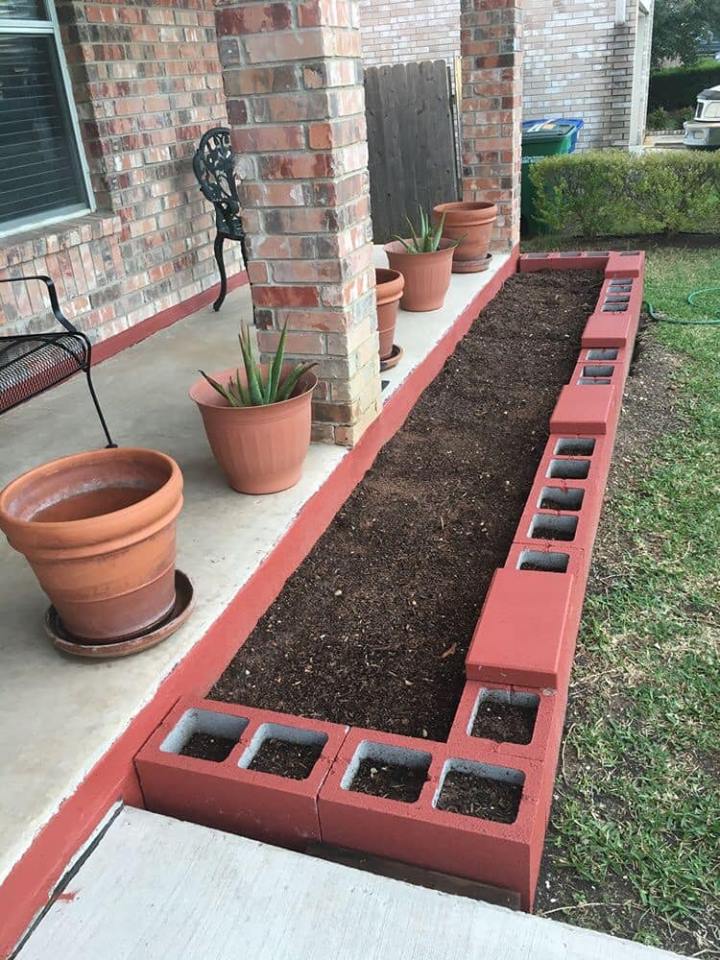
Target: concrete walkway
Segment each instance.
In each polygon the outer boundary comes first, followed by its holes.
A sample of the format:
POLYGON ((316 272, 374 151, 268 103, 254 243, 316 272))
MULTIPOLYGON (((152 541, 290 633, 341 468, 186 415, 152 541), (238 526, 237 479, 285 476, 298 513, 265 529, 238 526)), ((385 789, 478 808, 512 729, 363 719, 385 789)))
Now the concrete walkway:
POLYGON ((19 952, 17 960, 220 960, 516 960, 668 960, 676 955, 577 928, 380 877, 318 859, 142 811, 125 808, 19 952))

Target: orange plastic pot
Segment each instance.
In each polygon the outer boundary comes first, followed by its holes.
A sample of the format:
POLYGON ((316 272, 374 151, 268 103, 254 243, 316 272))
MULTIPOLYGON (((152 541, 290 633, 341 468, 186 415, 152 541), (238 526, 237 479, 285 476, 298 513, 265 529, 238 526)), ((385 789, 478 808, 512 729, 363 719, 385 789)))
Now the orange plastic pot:
POLYGON ((389 358, 392 354, 399 303, 402 296, 405 283, 403 275, 396 270, 377 268, 375 272, 376 282, 376 299, 378 323, 379 345, 379 352, 381 360, 389 358))
POLYGON ((400 272, 405 280, 405 288, 399 305, 405 310, 413 312, 425 312, 442 308, 451 279, 454 242, 448 239, 441 239, 439 249, 431 253, 410 254, 400 241, 392 241, 384 246, 391 269, 400 272))
POLYGON ((493 228, 498 212, 496 204, 488 202, 453 202, 436 205, 433 210, 435 224, 445 214, 443 237, 459 241, 454 253, 453 272, 477 272, 487 268, 487 259, 493 228))
MULTIPOLYGON (((190 391, 190 397, 198 405, 211 449, 230 486, 238 492, 250 494, 268 494, 288 489, 298 482, 311 440, 311 400, 318 379, 311 371, 300 379, 294 395, 287 400, 270 405, 239 408, 231 407, 203 378, 195 382, 190 391)), ((237 373, 235 367, 211 374, 216 381, 224 384, 237 373)), ((283 375, 293 366, 285 365, 283 375)), ((240 371, 241 379, 245 380, 244 371, 240 371)))
POLYGON ((158 451, 133 448, 95 450, 59 459, 30 470, 7 485, 0 495, 0 525, 12 547, 25 555, 41 585, 55 607, 66 630, 79 640, 102 644, 139 635, 159 623, 170 613, 175 601, 175 523, 182 506, 182 475, 176 462, 158 451))

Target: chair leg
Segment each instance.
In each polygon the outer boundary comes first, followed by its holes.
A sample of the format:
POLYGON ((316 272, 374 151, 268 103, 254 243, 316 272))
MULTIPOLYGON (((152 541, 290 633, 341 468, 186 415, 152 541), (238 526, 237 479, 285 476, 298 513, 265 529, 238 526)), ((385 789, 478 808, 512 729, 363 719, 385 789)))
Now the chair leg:
POLYGON ((86 370, 85 370, 89 391, 94 404, 104 432, 107 440, 106 448, 115 448, 118 446, 113 441, 111 437, 92 382, 90 368, 89 364, 86 370))
POLYGON ((227 289, 227 282, 223 252, 224 237, 219 232, 216 236, 214 244, 214 251, 220 275, 220 293, 213 305, 214 312, 219 311, 226 297, 227 289))

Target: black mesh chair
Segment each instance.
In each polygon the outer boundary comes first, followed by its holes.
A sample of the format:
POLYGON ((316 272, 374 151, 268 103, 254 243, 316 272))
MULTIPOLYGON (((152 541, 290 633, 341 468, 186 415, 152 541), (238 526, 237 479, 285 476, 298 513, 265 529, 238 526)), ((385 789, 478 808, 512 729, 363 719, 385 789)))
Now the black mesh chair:
POLYGON ((213 305, 215 312, 220 309, 227 293, 227 281, 223 253, 223 244, 226 239, 240 241, 243 259, 247 265, 246 238, 240 213, 240 205, 238 197, 229 128, 217 127, 209 130, 202 136, 193 159, 193 168, 202 193, 214 205, 217 232, 214 244, 214 251, 220 275, 221 286, 220 293, 213 305))
POLYGON ((90 393, 109 447, 115 447, 108 430, 91 378, 91 343, 85 334, 77 330, 61 311, 55 286, 48 276, 29 276, 20 278, 0 279, 0 283, 26 283, 32 280, 42 281, 47 287, 53 314, 65 332, 0 336, 0 415, 26 400, 65 380, 81 370, 85 373, 90 393))

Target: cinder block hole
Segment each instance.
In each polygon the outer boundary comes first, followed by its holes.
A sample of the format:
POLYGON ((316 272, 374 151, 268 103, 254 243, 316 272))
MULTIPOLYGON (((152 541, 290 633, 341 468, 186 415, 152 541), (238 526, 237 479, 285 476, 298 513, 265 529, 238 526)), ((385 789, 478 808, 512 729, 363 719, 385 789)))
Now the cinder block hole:
POLYGON ((529 534, 530 538, 535 539, 569 541, 573 540, 576 533, 578 521, 577 517, 556 516, 551 514, 535 514, 531 523, 529 534))
POLYGON ((600 348, 588 350, 587 359, 593 361, 613 361, 617 359, 619 355, 619 350, 616 348, 600 348))
POLYGON ((628 292, 632 290, 633 282, 632 278, 626 278, 624 279, 613 279, 610 283, 608 289, 611 292, 628 292))
POLYGON ((590 378, 610 378, 613 376, 615 368, 613 366, 605 364, 589 364, 583 366, 583 376, 590 378))
POLYGON ((591 438, 562 438, 557 441, 554 451, 555 455, 562 456, 591 456, 595 448, 595 440, 591 438))
POLYGON ((525 778, 523 771, 469 760, 449 759, 445 763, 433 804, 438 810, 508 824, 515 822, 519 810, 525 778))
POLYGON ((586 479, 588 476, 591 462, 588 460, 551 460, 548 472, 548 477, 556 479, 586 479))
POLYGON ((611 378, 587 377, 582 377, 577 381, 579 385, 611 385, 611 378))
POLYGON ((273 723, 263 723, 255 733, 249 745, 240 758, 238 766, 246 769, 275 775, 296 780, 303 780, 309 777, 327 742, 328 736, 322 732, 309 730, 273 723))
POLYGON ((363 741, 356 750, 352 760, 341 782, 342 789, 405 803, 413 803, 418 800, 427 777, 432 758, 430 753, 369 741, 363 741))
POLYGON ((602 312, 611 312, 613 313, 626 312, 626 306, 623 304, 617 304, 605 302, 602 308, 602 312))
POLYGON ((606 297, 606 302, 627 304, 631 296, 623 291, 609 291, 606 297))
POLYGON ((539 695, 531 693, 481 689, 468 728, 469 735, 494 741, 524 745, 530 744, 533 736, 540 700, 539 695))
POLYGON ((635 250, 633 251, 621 251, 620 254, 623 257, 635 257, 639 256, 640 252, 640 251, 635 250))
POLYGON ((546 487, 542 489, 537 506, 541 509, 550 509, 566 511, 579 511, 582 505, 584 497, 584 490, 577 488, 564 489, 559 487, 546 487))
POLYGON ((160 751, 215 762, 224 761, 239 741, 248 723, 248 719, 194 708, 186 711, 172 730, 165 738, 160 746, 160 751))
POLYGON ((525 571, 536 571, 558 573, 563 573, 567 571, 569 560, 569 555, 565 553, 530 550, 525 550, 521 552, 517 565, 517 569, 525 571))
POLYGON ((578 251, 565 251, 567 252, 562 252, 558 255, 562 258, 573 258, 577 257, 582 256, 582 253, 578 251))

